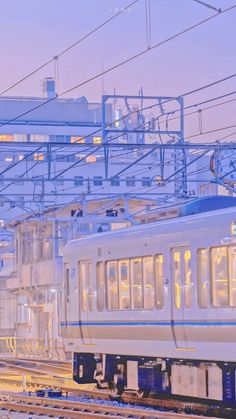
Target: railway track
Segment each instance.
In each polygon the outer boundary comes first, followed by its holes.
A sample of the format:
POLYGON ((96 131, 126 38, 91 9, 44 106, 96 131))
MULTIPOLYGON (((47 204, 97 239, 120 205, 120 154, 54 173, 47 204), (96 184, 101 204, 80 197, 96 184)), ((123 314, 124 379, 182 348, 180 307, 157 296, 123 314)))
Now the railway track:
POLYGON ((140 419, 175 419, 179 418, 190 419, 202 419, 203 416, 189 415, 172 412, 162 412, 149 409, 144 410, 143 408, 109 405, 90 402, 71 401, 63 400, 39 398, 29 396, 13 395, 0 395, 0 409, 11 412, 26 413, 33 415, 47 415, 53 417, 69 419, 91 418, 98 419, 133 419, 131 418, 140 419))
MULTIPOLYGON (((209 404, 185 400, 185 401, 177 399, 159 398, 152 398, 152 397, 140 399, 137 395, 125 393, 120 397, 115 399, 118 400, 127 405, 133 405, 145 408, 163 409, 166 413, 172 410, 177 414, 192 414, 195 419, 198 414, 201 418, 205 417, 230 418, 236 418, 236 409, 221 407, 219 405, 211 406, 209 404)), ((22 380, 15 380, 11 378, 5 378, 1 377, 0 382, 2 384, 9 384, 16 387, 18 391, 27 391, 32 392, 44 388, 56 389, 56 390, 60 389, 65 396, 73 396, 79 398, 86 398, 91 400, 95 399, 97 400, 110 401, 114 399, 114 394, 107 390, 101 391, 93 390, 90 388, 73 388, 67 385, 63 379, 55 379, 43 377, 31 377, 31 379, 27 381, 26 388, 23 389, 22 380)), ((29 396, 32 401, 34 396, 29 396)), ((27 397, 19 395, 20 398, 27 397)), ((51 399, 43 398, 47 401, 51 399)))

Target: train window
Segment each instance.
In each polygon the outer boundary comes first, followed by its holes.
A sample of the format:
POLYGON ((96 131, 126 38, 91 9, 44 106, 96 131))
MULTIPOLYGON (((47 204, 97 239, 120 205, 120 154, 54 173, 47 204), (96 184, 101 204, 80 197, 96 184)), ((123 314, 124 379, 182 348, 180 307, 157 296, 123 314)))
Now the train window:
POLYGON ((154 257, 144 257, 143 260, 143 267, 144 287, 144 308, 147 309, 153 309, 155 304, 154 279, 153 258, 154 257))
POLYGON ((228 249, 229 271, 229 275, 230 293, 230 306, 236 306, 236 248, 235 246, 230 246, 228 249))
POLYGON ((225 306, 229 305, 229 287, 228 278, 227 247, 217 247, 211 249, 211 265, 212 287, 212 300, 213 306, 225 306))
POLYGON ((132 308, 137 309, 143 308, 143 285, 142 264, 142 258, 136 258, 130 260, 131 272, 131 282, 132 302, 132 308))
POLYGON ((198 290, 198 303, 201 308, 208 307, 209 305, 209 273, 208 254, 208 250, 204 248, 200 249, 198 249, 197 256, 197 268, 198 290))
POLYGON ((175 297, 175 305, 178 310, 181 306, 181 255, 180 251, 174 251, 173 254, 173 277, 174 281, 175 297))
POLYGON ((119 307, 119 303, 118 284, 117 265, 117 261, 110 261, 112 262, 107 262, 107 267, 106 265, 107 271, 107 277, 108 297, 108 308, 111 309, 118 309, 119 307))
POLYGON ((164 302, 164 295, 163 276, 163 255, 161 254, 155 256, 155 269, 156 289, 156 304, 157 308, 163 308, 164 302))
POLYGON ((81 309, 82 311, 86 311, 87 309, 87 298, 88 294, 86 272, 86 262, 79 262, 79 274, 80 292, 80 299, 81 309))
POLYGON ((88 297, 88 307, 91 312, 93 309, 93 302, 92 285, 92 275, 91 270, 92 266, 90 261, 87 261, 86 264, 86 273, 87 279, 88 297))
POLYGON ((69 268, 66 263, 65 265, 64 263, 64 283, 65 295, 65 299, 68 304, 70 301, 70 283, 69 272, 69 268))
POLYGON ((97 307, 98 311, 103 311, 105 307, 105 279, 104 266, 103 262, 98 262, 96 265, 96 280, 97 300, 97 307))
POLYGON ((191 279, 192 275, 191 266, 191 254, 190 250, 185 250, 184 253, 184 303, 186 308, 190 308, 191 306, 192 295, 191 297, 192 290, 191 283, 192 283, 191 279))
POLYGON ((120 309, 127 309, 131 308, 130 286, 129 275, 129 260, 119 260, 118 262, 118 266, 119 286, 119 298, 120 302, 119 305, 120 309))

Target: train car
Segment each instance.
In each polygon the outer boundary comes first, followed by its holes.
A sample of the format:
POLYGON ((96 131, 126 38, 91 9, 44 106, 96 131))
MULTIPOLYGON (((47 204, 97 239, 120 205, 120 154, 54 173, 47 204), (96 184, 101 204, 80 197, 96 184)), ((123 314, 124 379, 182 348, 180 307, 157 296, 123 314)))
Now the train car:
POLYGON ((166 218, 159 222, 136 226, 114 232, 102 233, 72 241, 64 249, 64 319, 61 326, 67 352, 73 352, 73 379, 80 383, 97 382, 98 387, 107 386, 120 393, 126 390, 136 391, 139 395, 154 393, 164 396, 187 396, 198 399, 217 400, 222 403, 235 404, 236 344, 236 197, 209 197, 175 208, 175 218, 168 219, 168 212, 173 217, 173 208, 166 209, 166 218))

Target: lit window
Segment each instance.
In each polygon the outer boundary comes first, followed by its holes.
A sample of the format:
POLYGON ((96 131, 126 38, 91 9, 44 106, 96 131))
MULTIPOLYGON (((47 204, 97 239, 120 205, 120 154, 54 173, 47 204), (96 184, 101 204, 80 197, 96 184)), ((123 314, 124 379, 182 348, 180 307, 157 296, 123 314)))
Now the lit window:
POLYGON ((98 311, 100 311, 104 310, 105 306, 105 281, 104 266, 103 262, 98 262, 96 265, 96 280, 97 288, 96 286, 97 292, 97 307, 98 311))
POLYGON ((160 254, 155 257, 155 269, 156 289, 156 304, 157 308, 163 308, 164 302, 164 290, 163 271, 163 256, 164 255, 160 254))
POLYGON ((131 269, 131 279, 132 299, 132 308, 137 309, 143 308, 143 285, 142 264, 142 258, 134 258, 136 259, 131 259, 130 263, 131 269))
POLYGON ((118 285, 117 266, 117 262, 107 262, 106 271, 107 269, 107 274, 108 300, 108 308, 111 309, 118 309, 119 305, 118 294, 118 285))
POLYGON ((44 159, 44 154, 42 153, 34 153, 34 160, 39 161, 43 161, 44 159))
POLYGON ((70 138, 70 142, 73 143, 85 143, 85 138, 81 136, 71 136, 70 138))
POLYGON ((143 260, 143 267, 144 287, 144 308, 147 309, 153 309, 154 307, 154 278, 153 261, 153 257, 144 257, 143 260))
POLYGON ((86 162, 89 163, 93 163, 97 161, 95 160, 97 160, 95 155, 91 155, 87 157, 86 158, 86 162))
POLYGON ((211 257, 212 291, 212 300, 213 306, 229 306, 229 291, 228 270, 228 266, 227 247, 217 247, 211 249, 211 257))
POLYGON ((13 135, 5 134, 6 135, 2 134, 4 135, 0 135, 0 142, 12 142, 13 140, 13 135))
POLYGON ((230 293, 230 305, 232 306, 236 306, 236 247, 234 246, 230 246, 228 249, 228 253, 229 273, 230 293))
POLYGON ((5 156, 5 162, 12 162, 13 160, 13 156, 5 156))
POLYGON ((24 156, 24 154, 20 154, 18 157, 18 160, 23 160, 24 156))
POLYGON ((81 307, 82 311, 87 311, 88 301, 88 292, 87 279, 87 275, 86 262, 79 262, 79 275, 80 291, 81 303, 81 307))
POLYGON ((38 134, 34 134, 30 136, 30 140, 33 142, 49 142, 49 135, 42 135, 38 134))
POLYGON ((191 306, 191 298, 192 300, 191 291, 191 285, 192 281, 191 280, 192 273, 191 268, 191 254, 190 250, 186 250, 185 252, 184 250, 184 283, 185 281, 184 288, 184 297, 185 307, 190 308, 191 306))
POLYGON ((118 263, 119 286, 119 293, 120 305, 119 303, 120 309, 127 309, 131 308, 130 288, 129 275, 129 261, 127 260, 120 260, 118 263))
POLYGON ((27 140, 27 135, 25 134, 14 134, 13 137, 13 141, 18 142, 26 142, 27 140))
POLYGON ((175 293, 175 305, 177 309, 180 309, 181 305, 181 254, 179 251, 175 251, 174 253, 173 251, 173 260, 174 264, 173 265, 173 274, 175 293))
POLYGON ((209 270, 208 257, 208 253, 207 249, 203 248, 198 250, 197 255, 197 267, 198 289, 198 303, 200 307, 205 308, 203 307, 208 307, 209 303, 209 270))
POLYGON ((94 136, 93 139, 93 143, 96 144, 101 144, 102 142, 102 137, 98 136, 94 136))

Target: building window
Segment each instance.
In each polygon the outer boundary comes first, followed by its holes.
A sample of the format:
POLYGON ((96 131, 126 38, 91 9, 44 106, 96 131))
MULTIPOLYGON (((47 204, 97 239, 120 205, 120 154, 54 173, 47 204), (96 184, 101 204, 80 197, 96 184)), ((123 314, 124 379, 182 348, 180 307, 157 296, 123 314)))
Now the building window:
POLYGON ((44 159, 44 154, 42 153, 34 153, 34 160, 39 161, 43 161, 44 159))
POLYGON ((49 142, 49 135, 44 135, 36 134, 32 134, 34 135, 30 135, 30 140, 33 142, 49 142))
POLYGON ((83 176, 75 176, 74 179, 74 185, 77 186, 83 186, 83 176))
POLYGON ((96 159, 97 161, 96 155, 91 155, 87 157, 86 158, 86 162, 88 163, 92 163, 96 162, 96 159))
POLYGON ((94 136, 93 139, 93 143, 96 144, 101 144, 102 142, 102 137, 100 136, 94 136))
POLYGON ((151 185, 151 181, 150 177, 142 177, 142 186, 150 187, 151 185))
POLYGON ((34 257, 34 248, 33 231, 27 231, 22 234, 21 245, 22 243, 22 263, 29 263, 33 261, 34 257))
POLYGON ((4 162, 12 162, 13 160, 13 156, 11 155, 6 155, 4 160, 6 161, 4 162))
POLYGON ((135 186, 135 176, 127 176, 126 179, 126 186, 130 186, 131 187, 135 186))
POLYGON ((13 137, 13 141, 18 142, 27 142, 27 135, 25 134, 14 134, 13 137))
POLYGON ((119 177, 115 177, 111 178, 111 186, 120 186, 120 181, 119 177))
POLYGON ((2 175, 0 175, 0 185, 3 185, 4 183, 4 176, 2 175))
POLYGON ((103 182, 102 177, 100 176, 94 176, 93 178, 93 182, 94 186, 102 186, 103 182))
POLYGON ((12 142, 13 140, 13 135, 6 134, 2 134, 1 136, 0 134, 0 142, 12 142))
POLYGON ((71 136, 70 138, 70 142, 73 143, 85 143, 85 138, 82 136, 71 136))

